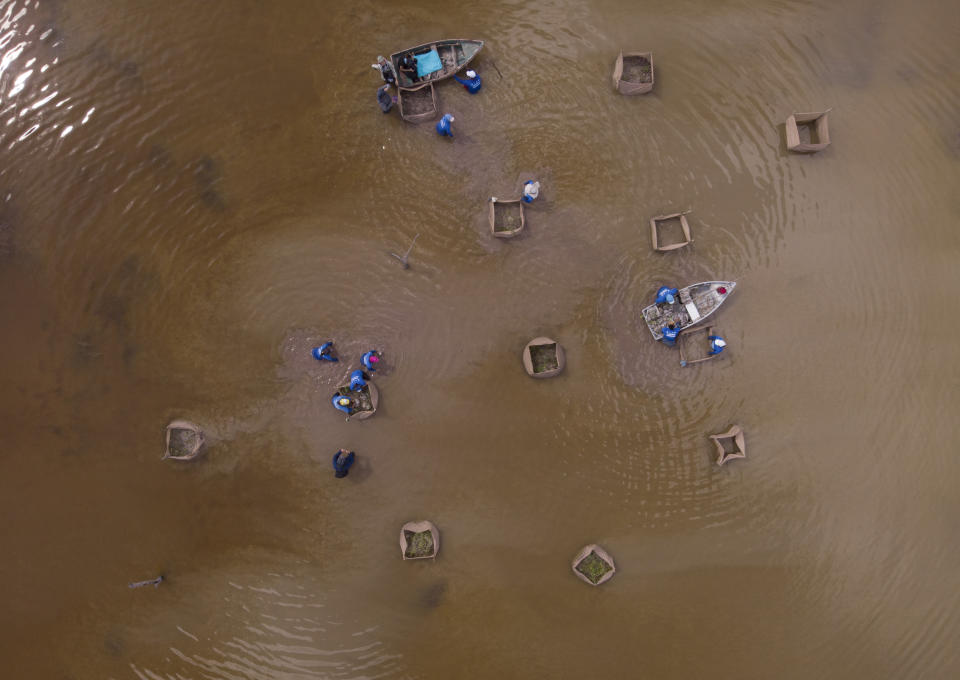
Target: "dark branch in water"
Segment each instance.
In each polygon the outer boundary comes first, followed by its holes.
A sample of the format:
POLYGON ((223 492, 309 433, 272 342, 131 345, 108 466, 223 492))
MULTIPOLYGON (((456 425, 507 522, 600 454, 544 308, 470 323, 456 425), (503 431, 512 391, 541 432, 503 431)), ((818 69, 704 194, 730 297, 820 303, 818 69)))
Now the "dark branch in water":
POLYGON ((410 246, 405 253, 401 256, 395 253, 391 252, 390 254, 394 257, 398 259, 401 263, 404 269, 408 269, 409 267, 408 261, 409 255, 413 248, 416 241, 419 236, 419 233, 415 235, 415 236, 410 246))
POLYGON ((152 585, 157 588, 164 579, 162 575, 153 579, 130 583, 128 587, 134 589, 152 585))

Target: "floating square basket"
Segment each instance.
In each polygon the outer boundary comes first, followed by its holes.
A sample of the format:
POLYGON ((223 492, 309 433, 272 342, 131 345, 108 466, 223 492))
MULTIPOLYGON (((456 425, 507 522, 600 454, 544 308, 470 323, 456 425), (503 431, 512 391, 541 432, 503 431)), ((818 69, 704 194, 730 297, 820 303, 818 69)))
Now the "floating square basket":
POLYGON ((545 337, 538 337, 528 343, 524 349, 522 356, 522 361, 528 375, 535 378, 548 378, 559 374, 565 368, 565 354, 562 346, 552 339, 545 337))
POLYGON ((187 461, 196 458, 205 443, 204 433, 199 426, 191 422, 183 420, 174 420, 166 427, 166 452, 163 458, 176 460, 187 461))
POLYGON ((688 245, 693 241, 688 221, 685 216, 687 212, 658 216, 650 219, 652 243, 654 250, 666 252, 678 249, 688 245), (681 240, 670 243, 662 243, 660 232, 670 221, 675 221, 679 224, 681 240))
POLYGON ((615 63, 613 74, 613 83, 617 90, 623 95, 636 95, 648 93, 654 88, 654 70, 652 53, 646 52, 631 52, 626 54, 621 51, 615 63))
POLYGON ((400 546, 404 560, 421 559, 434 559, 439 551, 439 531, 433 523, 428 521, 415 521, 404 524, 400 533, 400 546))
POLYGON ((611 579, 615 573, 616 569, 613 559, 603 548, 595 544, 591 544, 584 547, 574 558, 571 565, 576 576, 590 585, 597 586, 611 579))
POLYGON ((492 236, 499 238, 512 238, 522 231, 525 225, 523 201, 519 199, 503 200, 491 198, 489 202, 489 219, 492 236))
POLYGON ((824 112, 796 113, 787 118, 785 128, 787 149, 797 153, 814 153, 826 148, 830 143, 828 123, 828 116, 830 109, 824 112))
POLYGON ((740 425, 732 425, 730 429, 725 433, 714 435, 709 435, 709 438, 713 440, 718 452, 717 465, 721 466, 730 460, 746 457, 745 450, 745 445, 744 434, 740 425), (724 445, 725 443, 731 447, 729 449, 724 445))
POLYGON ((437 100, 433 83, 428 83, 415 87, 398 89, 398 98, 400 107, 401 117, 405 120, 412 123, 418 123, 433 119, 438 115, 439 111, 437 100))
POLYGON ((720 356, 720 354, 709 354, 710 344, 709 338, 714 334, 714 327, 709 327, 683 331, 679 334, 678 343, 681 367, 685 367, 714 359, 720 356))

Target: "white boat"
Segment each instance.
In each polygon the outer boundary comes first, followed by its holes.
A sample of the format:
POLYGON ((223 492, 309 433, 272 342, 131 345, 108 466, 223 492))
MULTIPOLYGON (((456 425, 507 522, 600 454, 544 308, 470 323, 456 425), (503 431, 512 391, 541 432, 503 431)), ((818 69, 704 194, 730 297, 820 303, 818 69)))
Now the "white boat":
POLYGON ((703 322, 718 309, 734 290, 736 283, 731 281, 709 281, 693 284, 679 290, 674 303, 655 303, 642 310, 643 318, 656 341, 663 338, 662 329, 673 323, 680 332, 703 322))

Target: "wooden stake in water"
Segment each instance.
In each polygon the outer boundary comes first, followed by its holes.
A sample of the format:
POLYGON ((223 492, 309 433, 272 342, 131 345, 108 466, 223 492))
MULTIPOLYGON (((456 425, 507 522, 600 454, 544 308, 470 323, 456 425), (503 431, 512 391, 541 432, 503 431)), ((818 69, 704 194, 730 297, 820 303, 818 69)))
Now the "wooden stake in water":
POLYGON ((128 587, 134 589, 152 585, 156 588, 164 580, 162 575, 153 579, 137 582, 130 583, 128 587))
POLYGON ((390 254, 394 257, 398 259, 401 263, 404 269, 408 269, 409 265, 408 261, 409 255, 419 235, 419 233, 415 235, 415 236, 411 244, 405 253, 401 256, 395 253, 391 252, 390 254))

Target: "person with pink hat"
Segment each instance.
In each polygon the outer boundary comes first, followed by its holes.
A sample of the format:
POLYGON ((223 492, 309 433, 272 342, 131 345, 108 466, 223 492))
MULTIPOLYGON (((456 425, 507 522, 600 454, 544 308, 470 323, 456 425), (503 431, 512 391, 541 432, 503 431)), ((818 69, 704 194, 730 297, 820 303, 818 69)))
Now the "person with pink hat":
POLYGON ((362 355, 362 363, 367 370, 372 373, 376 371, 376 368, 380 360, 382 353, 377 350, 371 350, 362 355))

